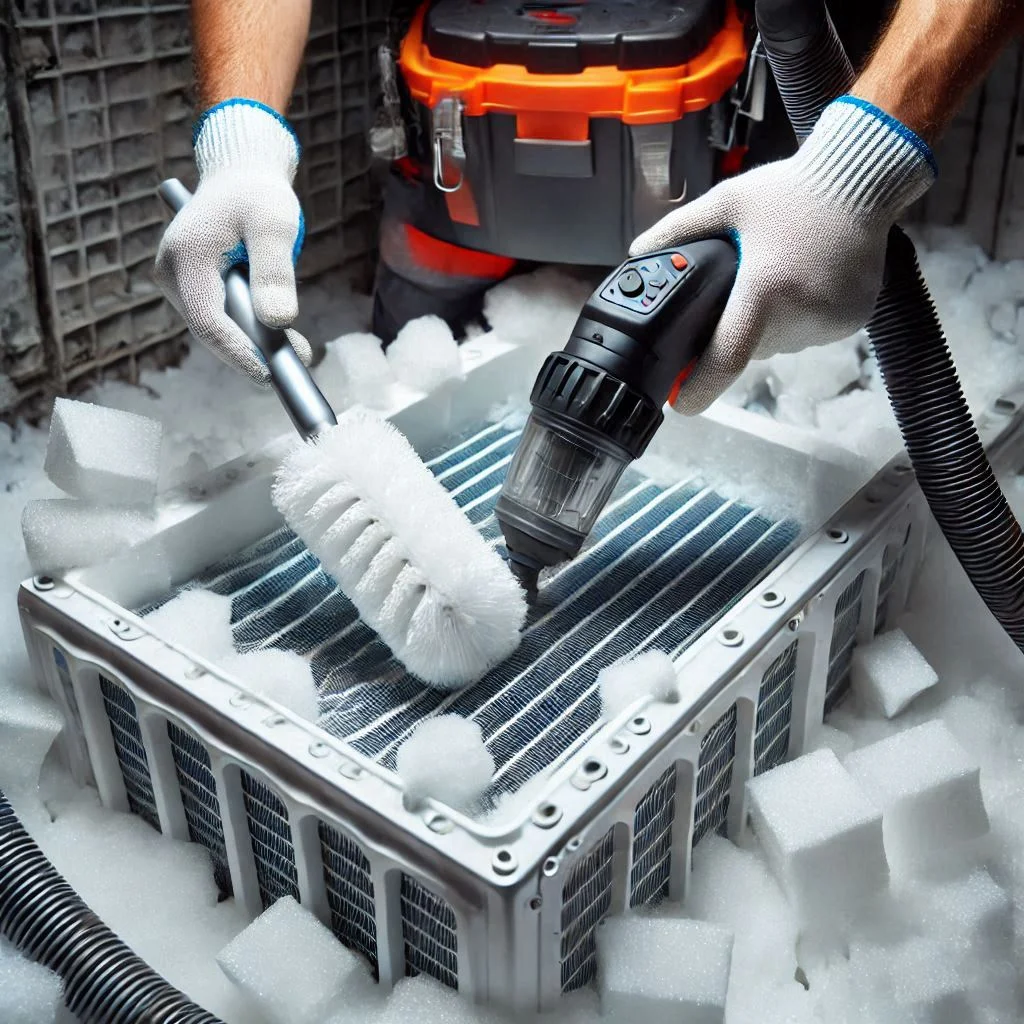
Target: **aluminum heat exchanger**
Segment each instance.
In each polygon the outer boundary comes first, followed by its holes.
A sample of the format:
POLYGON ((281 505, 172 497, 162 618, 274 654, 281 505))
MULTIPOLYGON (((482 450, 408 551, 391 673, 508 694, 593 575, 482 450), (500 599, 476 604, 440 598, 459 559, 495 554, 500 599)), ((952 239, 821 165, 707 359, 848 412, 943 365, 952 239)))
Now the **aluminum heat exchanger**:
MULTIPOLYGON (((736 836, 744 829, 746 779, 807 748, 827 711, 846 695, 854 646, 888 625, 901 607, 924 538, 925 506, 911 474, 896 461, 842 507, 828 506, 826 526, 797 536, 797 524, 687 479, 661 487, 635 470, 622 483, 582 556, 553 576, 514 656, 473 687, 449 696, 418 686, 392 658, 279 519, 268 499, 273 457, 238 460, 167 500, 157 538, 108 567, 24 583, 18 598, 36 673, 68 718, 65 751, 80 781, 94 781, 106 805, 133 811, 165 833, 207 847, 218 882, 254 916, 283 893, 296 896, 367 960, 383 985, 423 972, 475 999, 522 1009, 553 1008, 561 994, 589 983, 595 971, 594 932, 605 915, 684 896, 693 847, 715 829, 736 836), (320 692, 322 716, 318 726, 300 721, 189 651, 187 637, 156 636, 130 607, 151 608, 153 593, 141 600, 133 578, 160 554, 170 562, 178 586, 203 586, 232 597, 234 643, 244 651, 275 644, 310 658, 320 692), (497 765, 487 816, 474 820, 436 803, 407 811, 392 761, 397 746, 421 718, 447 710, 478 721, 497 765), (609 723, 599 720, 595 676, 609 662, 646 646, 674 654, 683 694, 678 704, 639 703, 609 723)), ((515 441, 515 430, 485 423, 483 394, 535 369, 506 347, 485 338, 463 347, 471 387, 421 400, 397 396, 392 415, 485 536, 499 543, 492 508, 515 441)), ((794 482, 830 477, 824 460, 789 445, 787 429, 728 415, 722 422, 667 423, 657 439, 669 451, 683 442, 719 454, 740 446, 794 482)), ((1021 450, 1019 426, 1005 415, 985 427, 1009 457, 1021 450)))

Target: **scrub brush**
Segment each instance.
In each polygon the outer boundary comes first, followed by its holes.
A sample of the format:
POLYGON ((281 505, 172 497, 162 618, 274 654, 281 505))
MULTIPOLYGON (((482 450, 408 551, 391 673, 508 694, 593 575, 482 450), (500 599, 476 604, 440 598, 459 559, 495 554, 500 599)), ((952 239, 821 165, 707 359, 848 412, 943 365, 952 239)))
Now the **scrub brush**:
MULTIPOLYGON (((437 689, 455 689, 476 681, 515 650, 526 615, 526 598, 505 562, 472 525, 405 438, 390 422, 358 407, 338 419, 281 331, 264 326, 254 315, 245 274, 236 268, 225 275, 226 311, 258 347, 267 362, 271 384, 302 437, 277 470, 272 491, 274 506, 355 606, 364 622, 374 630, 409 671, 437 689)), ((160 194, 175 211, 191 198, 187 189, 175 179, 160 185, 160 194)))

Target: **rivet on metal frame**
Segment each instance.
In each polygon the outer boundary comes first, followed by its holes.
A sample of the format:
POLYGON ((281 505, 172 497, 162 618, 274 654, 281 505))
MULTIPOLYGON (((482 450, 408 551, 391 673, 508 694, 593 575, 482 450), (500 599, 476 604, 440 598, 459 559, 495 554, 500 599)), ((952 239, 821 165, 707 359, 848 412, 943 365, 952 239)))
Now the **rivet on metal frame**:
POLYGON ((492 868, 496 874, 504 876, 511 874, 518 868, 518 860, 512 850, 504 847, 496 850, 492 858, 492 868))
POLYGON ((320 741, 315 741, 309 745, 308 750, 311 756, 318 758, 324 758, 330 753, 330 749, 327 744, 320 741))
POLYGON ((552 877, 558 873, 560 863, 557 857, 549 857, 543 862, 542 869, 542 873, 547 877, 552 877))
POLYGON ((236 691, 229 700, 229 704, 236 708, 245 708, 249 706, 253 703, 252 698, 247 694, 241 691, 236 691))
POLYGON ((645 716, 639 715, 632 718, 627 725, 627 729, 632 733, 639 736, 648 735, 651 731, 651 723, 645 716))
POLYGON ((454 829, 454 825, 452 821, 443 815, 436 812, 430 811, 424 817, 425 823, 429 829, 437 834, 444 835, 451 833, 454 829))
POLYGON ((267 727, 274 728, 285 724, 287 720, 284 716, 275 713, 265 718, 264 723, 267 727))
POLYGON ((563 813, 561 808, 555 804, 548 801, 537 806, 532 812, 531 819, 535 825, 541 828, 549 828, 553 827, 562 819, 563 813))
POLYGON ((800 611, 797 615, 790 619, 787 625, 788 629, 792 632, 798 631, 804 620, 804 612, 800 611))
POLYGON ((699 718, 694 720, 688 725, 687 730, 690 734, 697 735, 702 731, 702 723, 699 718))
POLYGON ((604 763, 594 758, 587 758, 573 776, 572 783, 577 789, 586 790, 592 784, 604 778, 608 773, 608 768, 604 763))
POLYGON ((630 748, 629 742, 624 738, 620 736, 614 736, 609 743, 609 747, 612 753, 619 755, 623 755, 629 752, 630 748))
POLYGON ((582 838, 579 836, 574 836, 566 843, 566 850, 571 853, 577 851, 582 845, 582 838))
POLYGON ((123 641, 129 641, 137 639, 143 636, 142 631, 123 619, 116 618, 108 621, 107 625, 111 632, 123 641))
POLYGON ((190 664, 184 674, 187 679, 192 680, 198 679, 207 674, 207 670, 201 666, 196 664, 190 664))
POLYGON ((724 646, 732 648, 741 646, 744 642, 744 637, 742 632, 734 627, 727 627, 718 633, 718 640, 724 646))
POLYGON ((534 895, 528 902, 528 907, 532 910, 536 911, 541 909, 543 904, 542 896, 538 895, 534 895))
POLYGON ((55 586, 55 582, 51 577, 44 575, 33 578, 33 585, 36 590, 41 592, 45 592, 53 590, 55 586))
POLYGON ((339 773, 348 779, 358 781, 364 776, 365 772, 361 766, 349 761, 342 761, 338 768, 339 773))
POLYGON ((759 603, 766 608, 775 608, 781 606, 785 601, 785 595, 777 590, 769 590, 762 593, 759 598, 759 603))
POLYGON ((838 544, 846 544, 849 540, 849 536, 847 532, 839 528, 831 528, 827 530, 826 535, 828 539, 838 544))

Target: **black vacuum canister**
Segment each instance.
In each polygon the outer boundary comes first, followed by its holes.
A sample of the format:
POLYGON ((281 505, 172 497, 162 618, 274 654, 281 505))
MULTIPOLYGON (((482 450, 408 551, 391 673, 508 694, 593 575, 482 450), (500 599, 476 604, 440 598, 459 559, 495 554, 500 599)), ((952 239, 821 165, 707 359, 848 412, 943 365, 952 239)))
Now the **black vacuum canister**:
POLYGON ((495 509, 506 543, 510 566, 528 591, 535 591, 540 570, 576 557, 627 465, 643 454, 664 418, 663 407, 683 383, 713 335, 735 278, 737 254, 731 243, 717 238, 628 260, 608 276, 586 303, 564 349, 547 357, 531 393, 532 410, 495 509))

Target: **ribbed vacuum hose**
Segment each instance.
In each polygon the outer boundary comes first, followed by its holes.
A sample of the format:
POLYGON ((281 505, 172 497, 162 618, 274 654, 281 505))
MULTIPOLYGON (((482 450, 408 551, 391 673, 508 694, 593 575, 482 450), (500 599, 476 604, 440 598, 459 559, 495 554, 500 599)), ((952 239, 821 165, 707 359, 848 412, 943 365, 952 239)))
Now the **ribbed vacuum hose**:
POLYGON ((65 1005, 84 1024, 223 1024, 220 1020, 193 1003, 148 966, 95 915, 56 870, 24 829, 4 794, 0 790, 0 932, 27 957, 53 970, 63 979, 65 1005))
MULTIPOLYGON (((1017 646, 1024 652, 1024 535, 996 480, 971 415, 911 240, 896 226, 889 233, 883 284, 867 329, 902 437, 923 493, 940 528, 980 596, 1017 646)), ((854 73, 822 0, 757 0, 756 13, 760 36, 797 137, 806 137, 826 104, 849 88, 854 73)))

